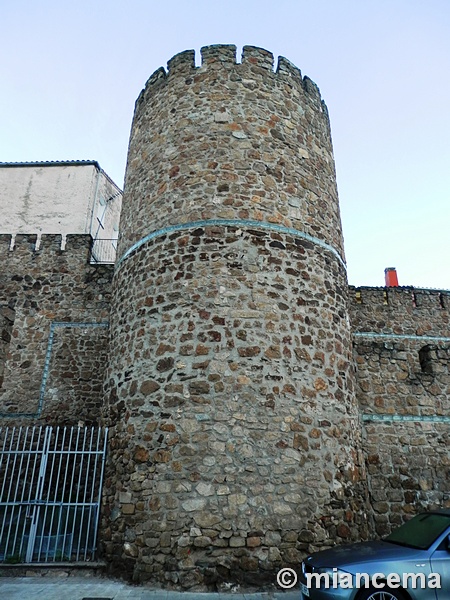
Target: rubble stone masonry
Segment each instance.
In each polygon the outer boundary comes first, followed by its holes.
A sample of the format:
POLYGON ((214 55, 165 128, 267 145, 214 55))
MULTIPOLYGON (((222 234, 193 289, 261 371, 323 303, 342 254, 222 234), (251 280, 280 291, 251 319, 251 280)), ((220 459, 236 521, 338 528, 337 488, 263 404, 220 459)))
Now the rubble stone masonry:
POLYGON ((420 290, 406 288, 350 288, 350 311, 354 340, 354 354, 357 371, 357 393, 364 422, 364 442, 375 527, 377 535, 385 535, 411 515, 422 510, 450 506, 449 478, 450 470, 449 442, 450 384, 450 291, 420 290))
POLYGON ((157 579, 188 587, 224 580, 273 581, 275 570, 283 564, 298 566, 303 551, 338 541, 356 539, 367 534, 365 487, 347 305, 347 287, 328 115, 316 86, 283 58, 273 73, 273 56, 265 50, 245 46, 241 63, 237 65, 234 46, 215 46, 202 49, 202 67, 195 68, 193 51, 180 54, 169 62, 169 71, 157 70, 137 101, 130 144, 111 317, 111 349, 106 386, 106 416, 112 432, 107 502, 114 515, 105 549, 110 562, 131 572, 136 580, 157 579))
POLYGON ((0 353, 0 410, 3 425, 31 425, 42 423, 61 425, 76 424, 81 421, 87 424, 99 423, 102 398, 102 384, 107 353, 108 325, 112 269, 110 265, 89 265, 90 235, 67 235, 65 250, 61 249, 62 238, 58 235, 43 235, 37 249, 36 244, 37 235, 15 235, 13 248, 11 235, 0 235, 0 324, 1 330, 0 353))
POLYGON ((245 47, 239 64, 234 46, 203 47, 201 66, 195 67, 193 50, 178 54, 151 76, 137 101, 129 149, 118 256, 115 267, 89 263, 90 235, 69 235, 63 250, 59 235, 43 235, 38 246, 33 235, 0 235, 0 425, 109 425, 110 431, 99 540, 100 553, 114 574, 197 592, 235 582, 260 585, 275 582, 275 572, 284 565, 298 569, 305 554, 331 545, 384 534, 420 510, 449 506, 450 292, 409 288, 348 288, 328 114, 316 85, 282 56, 274 71, 272 54, 260 48, 245 47))

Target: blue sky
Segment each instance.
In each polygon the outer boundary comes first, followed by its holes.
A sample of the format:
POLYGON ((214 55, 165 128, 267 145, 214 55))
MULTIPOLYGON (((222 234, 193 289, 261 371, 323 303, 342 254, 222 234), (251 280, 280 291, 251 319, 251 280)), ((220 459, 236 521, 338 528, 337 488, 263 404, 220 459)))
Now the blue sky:
POLYGON ((182 1, 122 0, 39 0, 1 1, 0 74, 0 161, 95 159, 116 182, 122 186, 134 101, 151 73, 179 51, 215 43, 235 43, 240 51, 245 44, 260 46, 289 59, 318 84, 330 112, 349 279, 352 285, 384 285, 384 267, 397 267, 400 285, 450 289, 450 1, 444 0, 280 0, 273 2, 250 0, 186 0, 182 1))

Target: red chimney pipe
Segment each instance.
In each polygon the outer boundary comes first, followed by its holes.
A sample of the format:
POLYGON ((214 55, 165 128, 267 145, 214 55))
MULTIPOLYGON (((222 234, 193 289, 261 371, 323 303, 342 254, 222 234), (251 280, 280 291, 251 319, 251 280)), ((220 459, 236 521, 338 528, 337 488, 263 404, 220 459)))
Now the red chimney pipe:
POLYGON ((386 268, 385 271, 385 286, 388 287, 397 287, 399 286, 396 268, 386 268))

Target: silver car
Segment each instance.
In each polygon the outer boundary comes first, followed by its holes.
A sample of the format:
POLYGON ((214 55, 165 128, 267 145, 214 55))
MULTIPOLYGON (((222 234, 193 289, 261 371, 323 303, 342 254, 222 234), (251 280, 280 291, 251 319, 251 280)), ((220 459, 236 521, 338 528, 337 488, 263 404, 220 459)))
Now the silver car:
POLYGON ((382 540, 340 546, 310 555, 303 561, 300 582, 302 600, 450 600, 450 510, 440 510, 417 515, 382 540))

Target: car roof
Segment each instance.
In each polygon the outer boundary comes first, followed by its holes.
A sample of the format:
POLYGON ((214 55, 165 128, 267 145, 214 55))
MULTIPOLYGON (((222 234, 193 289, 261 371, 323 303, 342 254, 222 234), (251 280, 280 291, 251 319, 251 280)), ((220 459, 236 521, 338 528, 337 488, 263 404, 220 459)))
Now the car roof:
POLYGON ((426 511, 424 511, 420 513, 418 513, 418 515, 435 514, 439 514, 447 516, 450 516, 450 509, 444 509, 446 508, 442 509, 438 509, 426 511))

